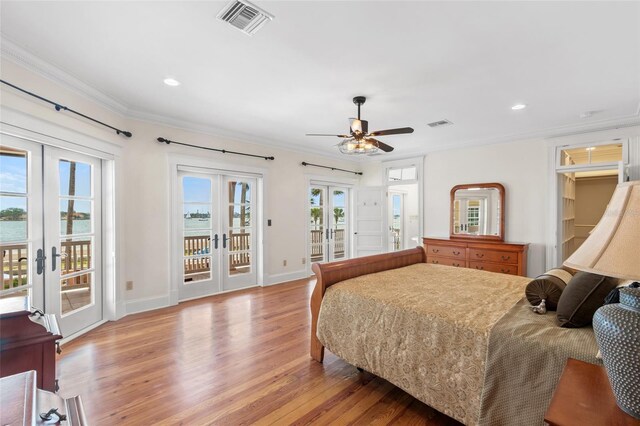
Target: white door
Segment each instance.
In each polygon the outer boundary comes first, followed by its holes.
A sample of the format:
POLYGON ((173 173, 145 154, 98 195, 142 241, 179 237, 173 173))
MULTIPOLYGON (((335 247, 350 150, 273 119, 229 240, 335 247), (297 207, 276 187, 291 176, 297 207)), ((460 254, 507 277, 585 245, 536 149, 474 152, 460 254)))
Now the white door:
POLYGON ((219 278, 220 272, 219 264, 221 245, 221 234, 219 224, 220 213, 219 204, 219 176, 201 173, 179 172, 178 176, 179 180, 178 190, 180 203, 179 207, 179 233, 182 237, 180 249, 181 265, 183 273, 178 292, 180 301, 216 293, 221 290, 219 278))
POLYGON ((51 147, 44 146, 44 221, 45 227, 44 242, 47 265, 45 272, 45 312, 54 313, 59 317, 60 326, 65 335, 73 334, 101 320, 102 316, 102 249, 101 160, 88 156, 51 147))
POLYGON ((29 296, 31 307, 44 311, 44 257, 42 207, 42 145, 8 136, 2 134, 0 142, 0 247, 2 254, 3 284, 0 293, 0 298, 22 297, 29 296))
POLYGON ((358 257, 385 252, 386 246, 385 217, 385 188, 381 187, 359 187, 354 192, 354 256, 358 257))
POLYGON ((100 159, 7 136, 3 136, 0 159, 2 170, 0 181, 2 196, 0 237, 3 256, 3 284, 2 297, 29 294, 31 306, 57 316, 63 335, 70 336, 102 320, 102 204, 101 183, 102 167, 100 159))
POLYGON ((406 244, 405 239, 405 211, 404 207, 405 201, 405 193, 389 190, 388 193, 388 226, 389 231, 388 236, 388 251, 395 251, 402 250, 406 244))
POLYGON ((218 174, 180 171, 178 188, 180 204, 179 209, 179 233, 183 237, 179 249, 183 272, 182 281, 179 287, 179 300, 186 300, 257 285, 256 251, 257 245, 257 179, 253 178, 218 174))
POLYGON ((310 199, 309 212, 309 263, 333 261, 350 257, 350 209, 349 188, 344 187, 316 184, 311 184, 309 192, 310 199))
POLYGON ((256 188, 257 180, 253 178, 234 176, 224 176, 223 195, 222 256, 223 290, 228 291, 257 285, 256 250, 257 241, 256 188))

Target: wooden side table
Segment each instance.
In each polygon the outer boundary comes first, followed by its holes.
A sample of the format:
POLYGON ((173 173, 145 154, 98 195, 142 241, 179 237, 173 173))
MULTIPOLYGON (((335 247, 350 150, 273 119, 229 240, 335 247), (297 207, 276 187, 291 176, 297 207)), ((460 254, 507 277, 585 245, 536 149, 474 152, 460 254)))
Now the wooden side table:
POLYGON ((569 358, 553 395, 552 400, 546 413, 544 419, 550 426, 581 426, 585 425, 596 426, 640 426, 640 419, 636 419, 623 411, 617 406, 604 367, 569 358))

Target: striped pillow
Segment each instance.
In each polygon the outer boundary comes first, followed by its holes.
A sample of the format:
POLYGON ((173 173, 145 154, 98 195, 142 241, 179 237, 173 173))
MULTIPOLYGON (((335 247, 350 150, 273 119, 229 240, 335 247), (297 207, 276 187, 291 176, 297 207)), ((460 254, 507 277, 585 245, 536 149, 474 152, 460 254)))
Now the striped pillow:
POLYGON ((525 291, 526 296, 529 302, 534 306, 539 305, 544 298, 547 310, 556 310, 559 299, 567 284, 572 279, 572 273, 560 268, 554 268, 539 276, 528 284, 525 291))

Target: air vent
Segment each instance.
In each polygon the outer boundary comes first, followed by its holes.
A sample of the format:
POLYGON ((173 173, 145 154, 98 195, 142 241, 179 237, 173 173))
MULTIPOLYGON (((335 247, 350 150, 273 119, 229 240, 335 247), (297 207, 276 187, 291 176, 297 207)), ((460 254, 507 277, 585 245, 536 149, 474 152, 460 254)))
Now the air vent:
POLYGON ((274 18, 274 16, 249 2, 244 0, 243 1, 233 0, 217 15, 217 19, 227 22, 248 35, 253 35, 267 22, 274 18))
POLYGON ((433 128, 440 127, 453 124, 452 122, 446 119, 442 119, 444 120, 435 121, 435 122, 428 123, 428 126, 433 128))

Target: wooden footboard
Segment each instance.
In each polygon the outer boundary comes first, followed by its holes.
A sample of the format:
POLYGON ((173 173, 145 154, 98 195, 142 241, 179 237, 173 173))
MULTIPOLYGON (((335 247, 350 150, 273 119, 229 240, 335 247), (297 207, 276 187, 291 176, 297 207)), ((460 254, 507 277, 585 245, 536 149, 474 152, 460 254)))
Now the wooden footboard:
POLYGON ((418 263, 426 263, 426 254, 423 247, 394 252, 322 264, 314 263, 312 269, 318 279, 311 297, 310 305, 311 311, 311 335, 310 354, 312 358, 319 362, 323 362, 324 352, 324 347, 316 336, 317 324, 321 303, 327 288, 336 283, 359 276, 398 268, 418 263))

